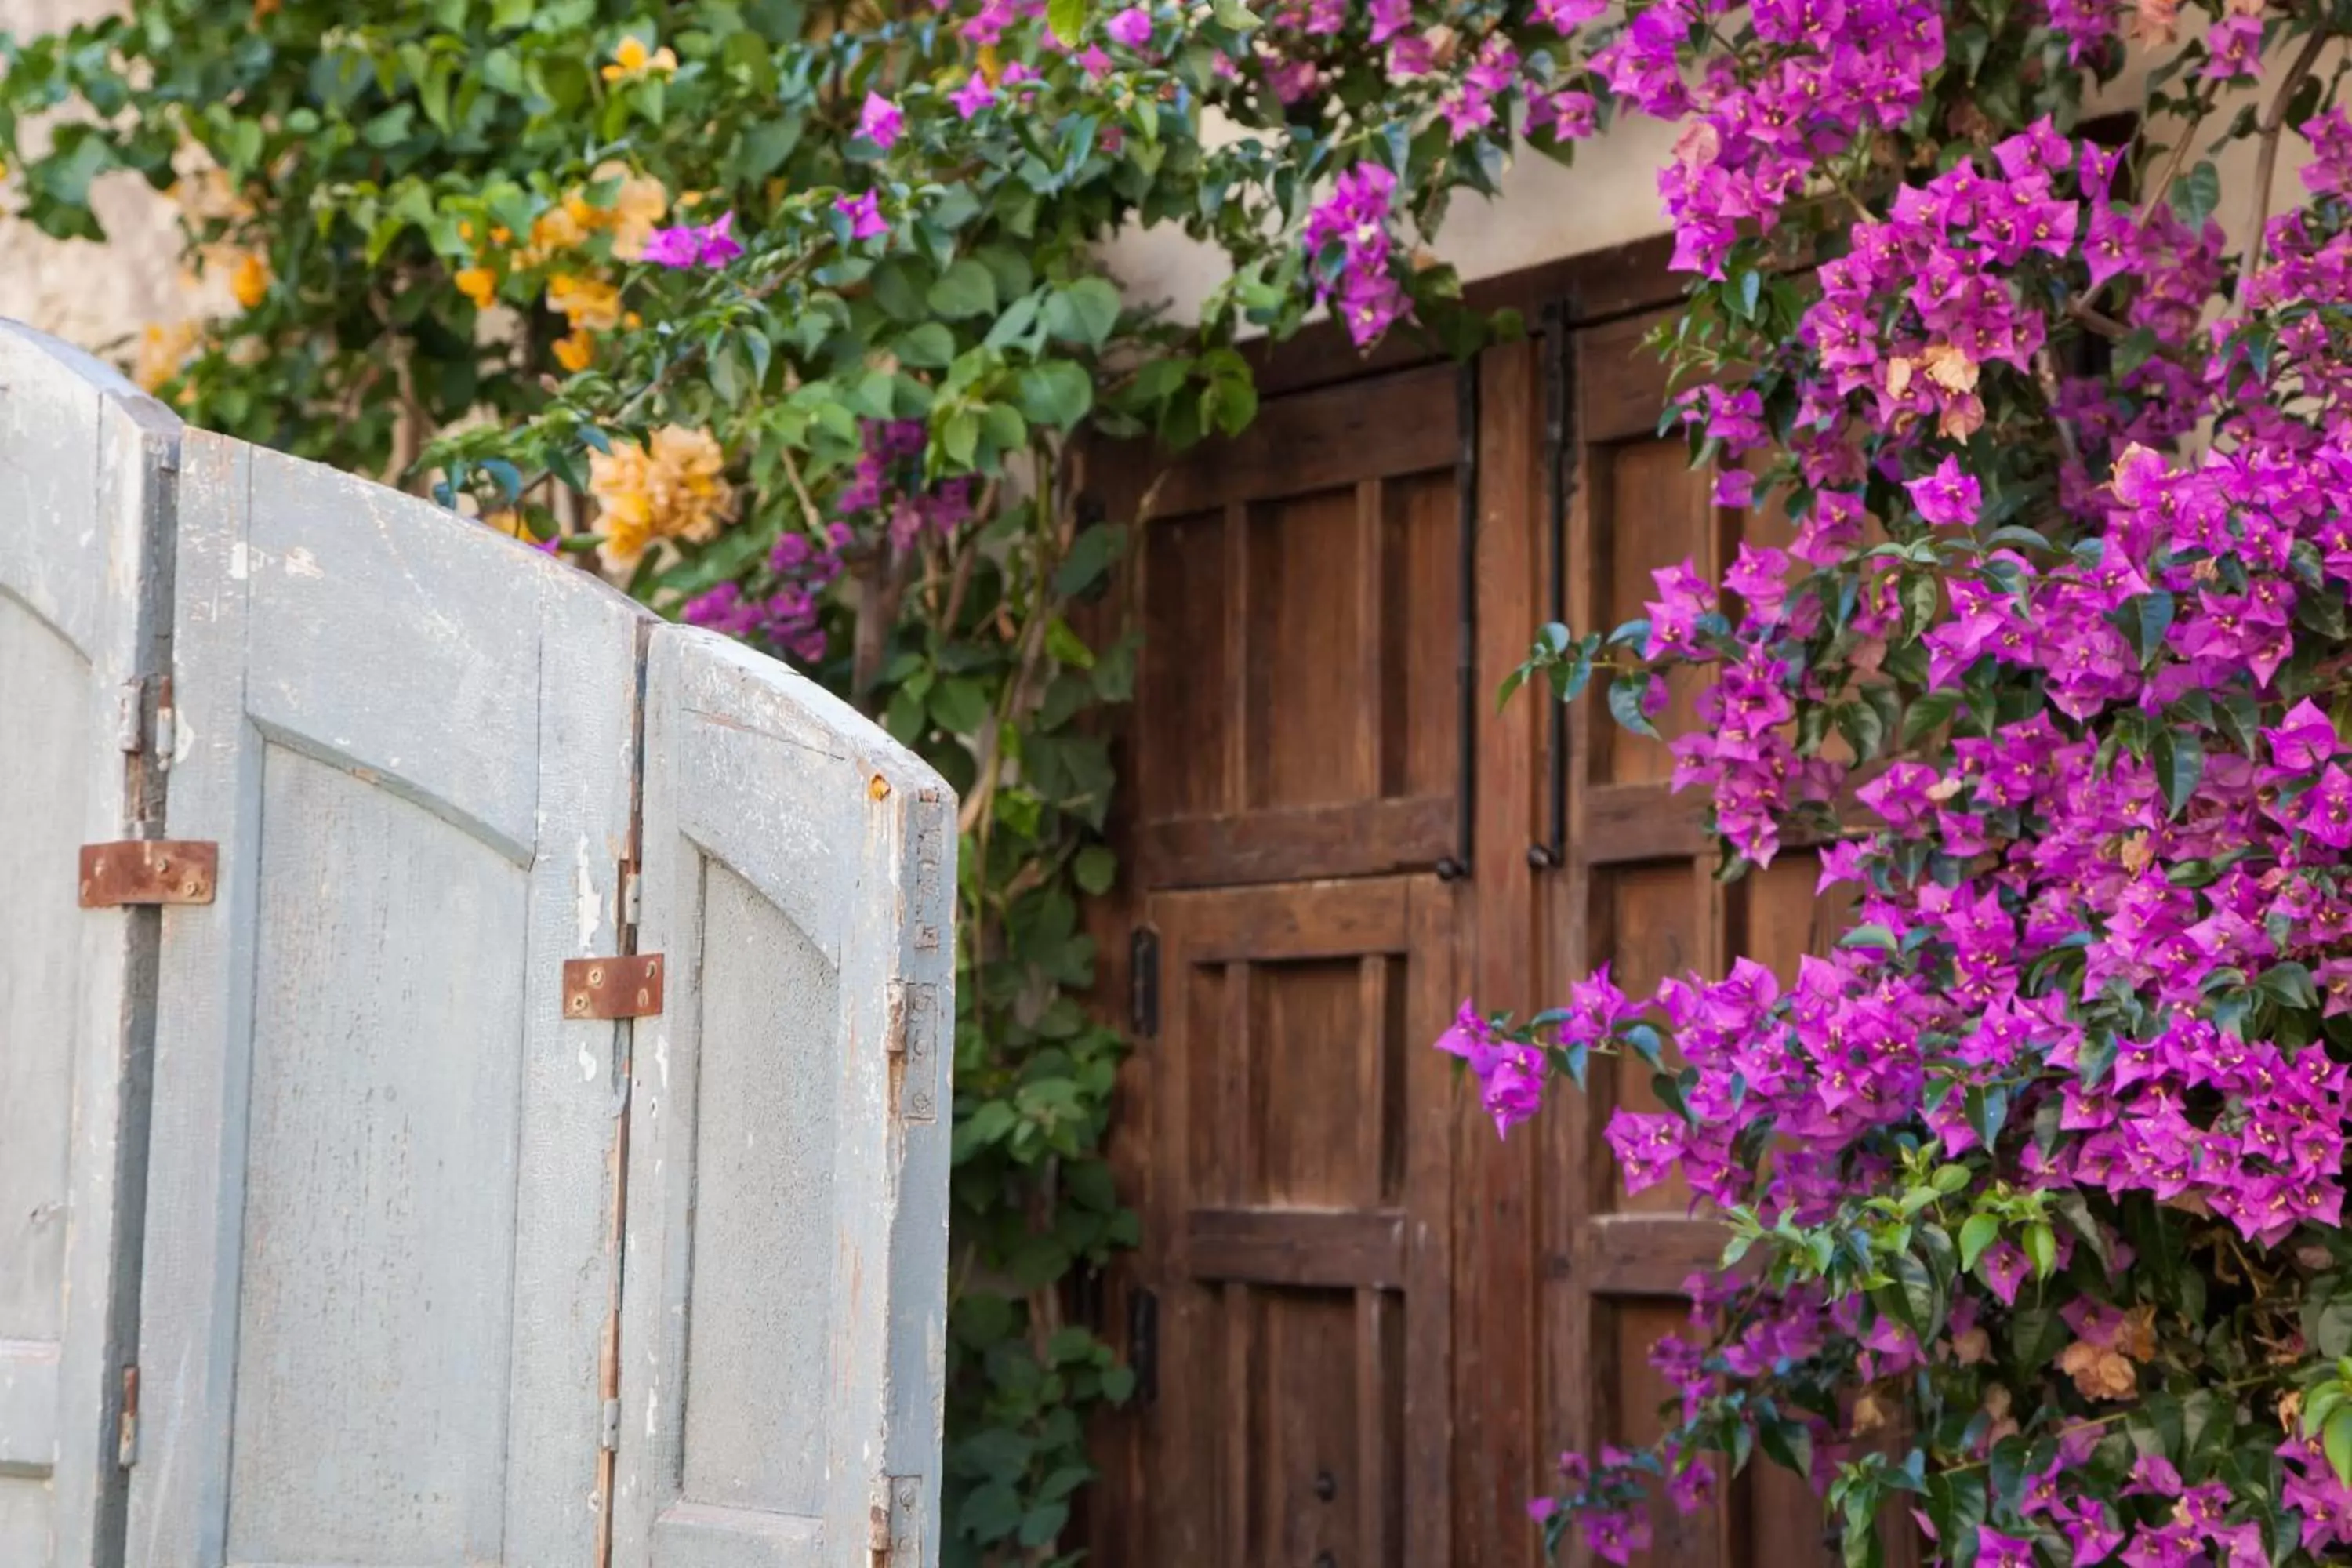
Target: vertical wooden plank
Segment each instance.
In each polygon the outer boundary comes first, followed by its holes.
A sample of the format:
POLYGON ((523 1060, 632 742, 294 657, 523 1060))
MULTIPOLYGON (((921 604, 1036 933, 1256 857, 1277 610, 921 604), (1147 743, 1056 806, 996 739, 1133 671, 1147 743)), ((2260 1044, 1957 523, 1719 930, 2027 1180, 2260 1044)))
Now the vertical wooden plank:
POLYGON ((1355 489, 1355 534, 1352 552, 1355 573, 1356 670, 1353 682, 1357 709, 1348 739, 1353 776, 1361 782, 1362 794, 1375 798, 1382 794, 1384 774, 1383 719, 1387 705, 1384 621, 1388 494, 1384 480, 1376 477, 1360 481, 1355 489))
POLYGON ((1255 1043, 1253 1038, 1254 975, 1251 964, 1238 961, 1224 967, 1223 1029, 1209 1047, 1213 1050, 1216 1070, 1215 1146, 1218 1152, 1214 1185, 1229 1206, 1237 1206, 1251 1198, 1257 1164, 1253 1122, 1255 1043))
POLYGON ((1235 500, 1225 506, 1223 527, 1225 613, 1223 636, 1227 680, 1225 700, 1226 736, 1223 784, 1223 810, 1239 813, 1250 805, 1250 779, 1253 736, 1250 669, 1252 652, 1250 635, 1252 506, 1245 500, 1235 500))
POLYGON ((0 911, 0 1561, 66 1568, 121 1562, 124 1484, 115 1448, 123 1367, 134 1358, 157 920, 154 910, 77 910, 76 856, 79 844, 136 836, 161 815, 163 771, 137 747, 152 725, 161 676, 168 668, 171 521, 178 422, 107 366, 28 329, 0 322, 0 884, 12 891, 0 911))
MULTIPOLYGON (((1593 1107, 1580 1099, 1564 1102, 1543 1120, 1544 1194, 1541 1235, 1546 1268, 1543 1290, 1549 1419, 1545 1452, 1586 1451, 1595 1443, 1594 1403, 1598 1376, 1593 1343, 1593 1303, 1585 1281, 1574 1272, 1579 1228, 1601 1205, 1601 1191, 1594 1178, 1593 1107)), ((1592 968, 1602 948, 1593 930, 1591 869, 1585 854, 1587 788, 1595 766, 1594 729, 1608 721, 1589 698, 1570 707, 1565 727, 1568 811, 1566 864, 1549 876, 1544 897, 1549 941, 1545 972, 1549 994, 1556 996, 1592 968)), ((1569 458, 1580 469, 1560 546, 1567 556, 1568 625, 1582 627, 1598 624, 1601 545, 1599 536, 1609 481, 1607 447, 1581 439, 1569 458)), ((1580 336, 1565 349, 1576 361, 1572 380, 1578 401, 1568 424, 1580 434, 1592 428, 1585 400, 1593 379, 1580 336)))
POLYGON ((1388 1198, 1385 1175, 1391 1133, 1400 1108, 1393 1105, 1390 1066, 1402 1043, 1390 1038, 1391 963, 1387 954, 1369 954, 1359 960, 1359 1050, 1356 1061, 1356 1168, 1361 1186, 1349 1197, 1365 1207, 1383 1204, 1388 1198))
POLYGON ((1359 1550, 1365 1563, 1382 1568, 1397 1562, 1388 1525, 1395 1481, 1389 1458, 1399 1435, 1386 1419, 1388 1367, 1384 1351, 1386 1321, 1391 1310, 1386 1291, 1361 1288, 1355 1292, 1356 1530, 1359 1550))
POLYGON ((141 1337, 142 1448, 175 1459, 138 1468, 131 1493, 128 1558, 134 1563, 212 1567, 226 1560, 227 1512, 227 1442, 236 1346, 234 1316, 245 1194, 244 1148, 253 998, 252 932, 259 860, 260 759, 243 710, 244 634, 251 574, 242 572, 252 449, 192 431, 183 441, 176 554, 175 669, 219 671, 215 679, 174 679, 183 747, 174 766, 168 820, 178 836, 214 837, 222 845, 213 905, 163 911, 164 942, 171 965, 163 981, 174 1004, 157 1028, 150 1163, 152 1184, 143 1269, 141 1337))
MULTIPOLYGON (((1537 826, 1541 713, 1535 704, 1513 703, 1500 712, 1484 697, 1523 658, 1529 628, 1538 623, 1541 396, 1536 346, 1525 341, 1489 349, 1479 361, 1477 626, 1474 698, 1477 764, 1474 866, 1468 889, 1475 910, 1476 952, 1471 990, 1482 1006, 1527 1011, 1533 1002, 1536 889, 1525 852, 1537 826)), ((1496 1142, 1491 1123, 1467 1110, 1471 1184, 1457 1296, 1457 1390, 1469 1474, 1457 1500, 1457 1562, 1478 1568, 1522 1568, 1532 1563, 1536 1543, 1524 1508, 1538 1479, 1532 1405, 1538 1372, 1534 1227, 1535 1138, 1496 1142)))
POLYGON ((1464 1121, 1462 1082, 1443 1055, 1431 1047, 1455 1005, 1463 963, 1454 916, 1460 903, 1453 890, 1417 878, 1409 895, 1410 953, 1407 960, 1405 1169, 1406 1275, 1402 1422, 1397 1447, 1403 1499, 1401 1562, 1411 1566, 1448 1561, 1457 1493, 1453 1480, 1460 1421, 1454 1402, 1455 1234, 1468 1225, 1457 1201, 1455 1141, 1464 1121))
POLYGON ((1218 1436, 1221 1538, 1225 1562, 1238 1563, 1261 1560, 1252 1543, 1254 1456, 1256 1401, 1254 1395, 1253 1365, 1255 1337, 1251 1288, 1241 1281, 1227 1281, 1219 1291, 1223 1356, 1221 1422, 1218 1436))

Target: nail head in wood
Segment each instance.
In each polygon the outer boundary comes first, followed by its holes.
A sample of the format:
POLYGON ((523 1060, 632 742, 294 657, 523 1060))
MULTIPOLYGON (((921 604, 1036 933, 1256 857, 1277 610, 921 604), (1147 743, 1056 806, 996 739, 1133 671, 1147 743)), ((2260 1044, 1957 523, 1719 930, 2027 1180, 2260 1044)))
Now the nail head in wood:
POLYGON ((80 849, 79 902, 83 909, 141 905, 196 905, 213 903, 217 879, 218 845, 206 841, 130 840, 84 845, 80 849))
POLYGON ((660 953, 568 960, 562 967, 563 1016, 571 1019, 624 1019, 658 1015, 663 1009, 665 963, 660 953))

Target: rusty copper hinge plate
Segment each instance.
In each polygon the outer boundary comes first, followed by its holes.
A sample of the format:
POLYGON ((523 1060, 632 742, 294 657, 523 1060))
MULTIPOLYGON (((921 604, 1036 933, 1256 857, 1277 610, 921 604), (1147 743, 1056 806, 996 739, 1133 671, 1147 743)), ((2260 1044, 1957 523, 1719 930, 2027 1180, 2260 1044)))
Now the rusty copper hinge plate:
POLYGON ((658 1015, 664 1008, 664 960, 660 953, 567 960, 562 970, 563 1014, 569 1019, 621 1019, 658 1015))
POLYGON ((134 905, 178 905, 210 904, 214 900, 217 878, 218 845, 206 841, 129 840, 82 846, 79 863, 79 904, 86 909, 134 905))

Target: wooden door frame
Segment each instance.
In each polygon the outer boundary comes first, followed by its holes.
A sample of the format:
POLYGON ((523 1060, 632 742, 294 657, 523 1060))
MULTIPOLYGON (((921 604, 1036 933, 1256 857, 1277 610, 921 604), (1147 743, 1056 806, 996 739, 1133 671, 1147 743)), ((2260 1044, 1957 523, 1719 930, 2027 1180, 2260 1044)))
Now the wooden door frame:
MULTIPOLYGON (((1533 855, 1550 837, 1552 749, 1570 732, 1544 701, 1516 701, 1498 713, 1489 695, 1525 656, 1536 626, 1555 616, 1551 585, 1580 473, 1573 388, 1560 407, 1547 407, 1548 360, 1558 340, 1672 305, 1685 295, 1669 266, 1672 239, 1663 236, 1532 267, 1468 285, 1465 302, 1480 310, 1517 310, 1529 334, 1486 350, 1477 361, 1476 505, 1472 580, 1475 585, 1469 680, 1474 811, 1471 874, 1456 889, 1454 972, 1482 1007, 1530 1011, 1566 986, 1565 945, 1575 917, 1570 879, 1533 855)), ((1593 1149, 1581 1115, 1552 1118, 1574 1131, 1500 1141, 1473 1096, 1456 1089, 1452 1297, 1451 1563, 1456 1568, 1534 1568, 1540 1556, 1522 1509, 1551 1479, 1559 1374, 1544 1316, 1578 1262, 1560 1245, 1559 1205, 1579 1201, 1593 1149)), ((1337 322, 1322 322, 1284 343, 1244 346, 1265 399, 1311 392, 1439 362, 1444 353, 1414 334, 1397 333, 1369 355, 1359 355, 1337 322)), ((1133 1021, 1129 942, 1150 892, 1130 878, 1087 914, 1099 945, 1096 994, 1124 1027, 1133 1021)), ((1145 1078, 1132 1058, 1121 1075, 1112 1136, 1112 1163, 1128 1193, 1141 1173, 1119 1159, 1118 1127, 1154 1120, 1145 1078)), ((1148 1487, 1124 1418, 1109 1420, 1097 1454, 1108 1487, 1148 1487)), ((1143 465, 1119 465, 1104 455, 1092 479, 1115 516, 1141 498, 1143 465)), ((1091 1509, 1087 1532, 1106 1568, 1121 1568, 1116 1507, 1091 1509)), ((1124 867, 1139 866, 1131 788, 1112 816, 1111 838, 1124 867)), ((1098 1294, 1100 1327, 1123 1353, 1128 1350, 1124 1282, 1098 1294)), ((1127 617, 1129 595, 1116 589, 1095 624, 1115 627, 1127 617)), ((1127 714, 1114 723, 1115 753, 1128 777, 1127 714)))

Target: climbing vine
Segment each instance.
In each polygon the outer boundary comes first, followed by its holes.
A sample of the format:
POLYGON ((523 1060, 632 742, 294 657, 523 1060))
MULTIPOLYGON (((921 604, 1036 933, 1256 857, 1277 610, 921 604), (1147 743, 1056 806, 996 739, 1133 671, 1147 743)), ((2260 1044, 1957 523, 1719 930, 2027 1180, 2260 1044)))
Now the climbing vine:
POLYGON ((1148 508, 1108 516, 1089 468, 1112 441, 1168 452, 1249 422, 1257 399, 1238 336, 1288 333, 1327 305, 1366 343, 1401 320, 1467 349, 1482 329, 1456 308, 1454 275, 1413 247, 1456 186, 1492 189, 1517 79, 1494 68, 1522 9, 1470 6, 1462 39, 1391 5, 1367 19, 1325 2, 1255 13, 1238 0, 1109 9, 999 0, 927 5, 752 0, 396 0, 360 9, 322 0, 137 0, 127 15, 0 47, 0 132, 12 210, 55 237, 100 238, 93 186, 126 169, 174 198, 205 305, 118 351, 192 422, 404 484, 609 578, 661 610, 763 646, 852 698, 944 773, 962 795, 947 1500, 950 1561, 1055 1563, 1087 1465, 1086 1419, 1131 1385, 1067 1287, 1138 1238, 1101 1155, 1122 1043, 1087 1002, 1097 958, 1081 913, 1119 874, 1103 831, 1116 788, 1104 715, 1130 697, 1138 651, 1129 637, 1079 630, 1122 569, 1148 508), (1219 255, 1214 289, 1181 319, 1126 300, 1096 252, 1122 225, 1175 226, 1219 255))

